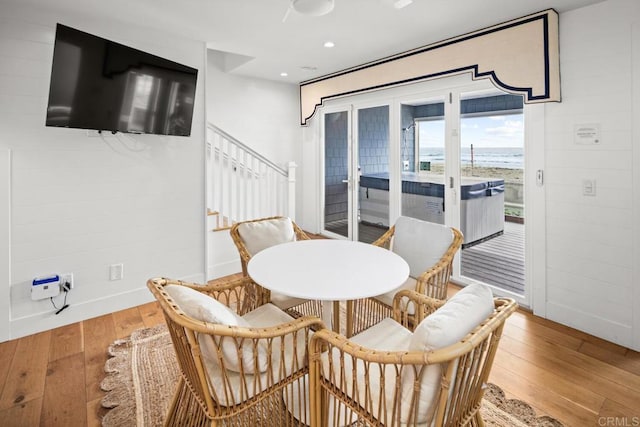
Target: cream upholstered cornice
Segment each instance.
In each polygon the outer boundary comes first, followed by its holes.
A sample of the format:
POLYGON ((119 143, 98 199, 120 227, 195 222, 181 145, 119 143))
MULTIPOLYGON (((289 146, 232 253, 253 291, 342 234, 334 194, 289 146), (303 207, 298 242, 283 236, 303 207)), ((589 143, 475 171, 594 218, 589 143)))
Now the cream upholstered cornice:
POLYGON ((555 10, 550 9, 530 15, 362 65, 300 83, 301 124, 305 125, 324 100, 393 86, 462 73, 471 73, 474 79, 489 79, 498 87, 508 92, 523 95, 525 103, 560 101, 558 15, 555 10))

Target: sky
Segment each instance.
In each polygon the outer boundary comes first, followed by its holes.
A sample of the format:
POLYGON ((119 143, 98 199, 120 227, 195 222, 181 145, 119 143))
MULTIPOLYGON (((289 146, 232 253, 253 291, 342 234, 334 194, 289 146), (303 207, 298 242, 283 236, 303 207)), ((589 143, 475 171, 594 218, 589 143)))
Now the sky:
MULTIPOLYGON (((461 119, 461 147, 469 147, 471 143, 476 147, 517 147, 522 148, 524 143, 524 123, 522 114, 496 116, 465 118, 461 119)), ((424 121, 420 122, 420 140, 421 146, 432 147, 444 147, 444 120, 437 121, 424 121)))

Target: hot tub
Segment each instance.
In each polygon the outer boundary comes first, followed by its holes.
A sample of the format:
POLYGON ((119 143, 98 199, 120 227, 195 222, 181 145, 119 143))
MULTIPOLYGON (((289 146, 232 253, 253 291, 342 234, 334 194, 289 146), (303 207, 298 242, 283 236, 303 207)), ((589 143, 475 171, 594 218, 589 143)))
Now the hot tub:
MULTIPOLYGON (((492 178, 470 177, 463 177, 460 188, 461 210, 460 228, 464 236, 464 247, 470 246, 501 234, 504 229, 504 180, 492 178)), ((438 175, 403 172, 402 177, 402 215, 408 216, 440 224, 444 224, 444 176, 438 175)), ((369 223, 389 226, 388 216, 389 208, 389 182, 388 173, 367 174, 360 177, 360 220, 369 223)))

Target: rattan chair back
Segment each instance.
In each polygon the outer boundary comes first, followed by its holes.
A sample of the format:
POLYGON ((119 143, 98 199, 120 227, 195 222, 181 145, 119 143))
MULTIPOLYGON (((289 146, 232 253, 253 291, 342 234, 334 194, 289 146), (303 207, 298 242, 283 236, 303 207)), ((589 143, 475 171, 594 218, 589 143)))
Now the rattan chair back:
MULTIPOLYGON (((447 347, 426 352, 412 351, 391 352, 362 347, 343 336, 328 330, 322 330, 315 334, 310 343, 312 426, 336 426, 343 425, 372 426, 411 426, 426 425, 454 427, 484 425, 479 411, 483 394, 483 388, 488 379, 505 321, 518 308, 514 300, 502 298, 494 298, 495 309, 490 316, 459 342, 447 347), (430 420, 425 421, 424 414, 419 409, 424 403, 425 396, 420 384, 428 369, 439 363, 442 372, 430 420), (405 387, 408 376, 411 387, 405 387)), ((394 319, 410 329, 416 320, 420 321, 445 303, 405 289, 399 292, 394 299, 394 319), (414 315, 408 316, 406 309, 410 303, 415 305, 414 315)))
POLYGON ((163 312, 174 347, 180 371, 179 383, 165 420, 165 426, 198 426, 223 424, 233 426, 279 426, 293 423, 295 419, 305 419, 305 414, 292 414, 287 408, 293 407, 292 397, 283 398, 283 390, 287 387, 304 387, 308 371, 307 345, 313 329, 319 329, 324 325, 319 319, 307 317, 265 328, 248 328, 209 323, 195 319, 185 314, 164 288, 168 285, 176 285, 188 287, 210 296, 242 316, 264 304, 259 288, 248 278, 242 278, 215 285, 201 285, 162 278, 153 278, 146 284, 157 300, 163 312), (267 365, 263 372, 257 373, 258 361, 241 365, 240 372, 232 371, 226 364, 223 354, 230 344, 235 346, 238 358, 247 351, 257 356, 259 348, 264 350, 262 363, 267 365), (215 359, 213 364, 204 357, 203 337, 211 337, 208 343, 214 347, 208 354, 215 359))
MULTIPOLYGON (((443 300, 447 298, 448 285, 453 272, 453 261, 456 254, 461 248, 463 241, 463 234, 456 227, 441 226, 450 229, 452 236, 451 243, 441 257, 439 261, 416 277, 416 281, 414 290, 419 293, 436 299, 443 300)), ((354 335, 379 322, 384 318, 391 317, 392 307, 379 299, 373 297, 349 302, 347 316, 347 335, 354 335)), ((390 250, 396 230, 395 224, 377 240, 373 244, 390 250)))
MULTIPOLYGON (((239 253, 243 275, 248 276, 247 267, 249 261, 253 255, 249 249, 247 243, 243 238, 240 230, 244 224, 249 224, 279 221, 287 217, 277 216, 262 218, 246 221, 236 223, 231 227, 230 232, 231 237, 239 253)), ((302 315, 308 315, 321 317, 322 310, 322 306, 320 301, 309 300, 291 307, 285 307, 287 312, 294 317, 298 317, 302 315)), ((291 219, 291 223, 296 240, 308 240, 311 238, 291 219)), ((271 301, 271 291, 265 288, 260 288, 265 302, 271 301)))
MULTIPOLYGON (((240 233, 240 230, 243 224, 248 224, 280 220, 286 217, 278 216, 262 218, 239 222, 235 223, 230 230, 230 234, 234 243, 238 250, 240 257, 243 275, 247 275, 247 265, 250 259, 254 254, 250 253, 245 242, 240 233)), ((291 221, 296 240, 307 240, 311 238, 293 221, 291 221)))

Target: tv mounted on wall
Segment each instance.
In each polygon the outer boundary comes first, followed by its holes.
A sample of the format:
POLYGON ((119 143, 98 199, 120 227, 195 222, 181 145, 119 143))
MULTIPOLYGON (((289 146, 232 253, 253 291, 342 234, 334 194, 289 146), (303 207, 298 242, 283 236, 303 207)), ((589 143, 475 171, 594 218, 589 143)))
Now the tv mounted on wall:
POLYGON ((46 126, 75 128, 114 132, 190 136, 198 70, 139 50, 62 25, 57 23, 46 122, 46 126))

